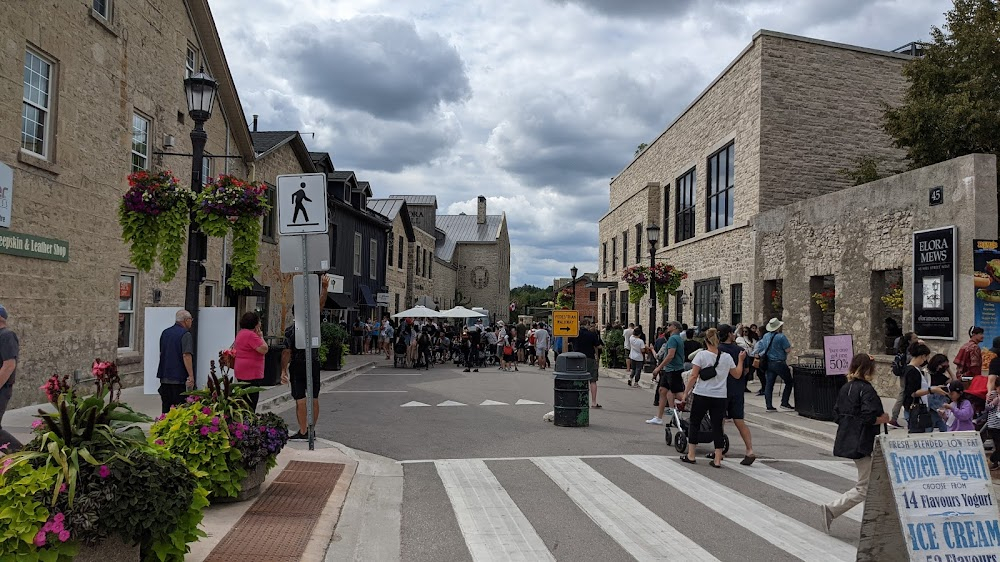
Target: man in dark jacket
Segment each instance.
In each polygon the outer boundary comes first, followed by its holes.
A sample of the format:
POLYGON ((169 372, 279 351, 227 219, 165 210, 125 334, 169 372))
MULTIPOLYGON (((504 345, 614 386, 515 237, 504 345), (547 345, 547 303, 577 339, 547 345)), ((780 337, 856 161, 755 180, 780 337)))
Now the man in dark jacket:
POLYGON ((175 316, 176 323, 162 332, 159 341, 160 356, 157 371, 157 378, 161 380, 158 392, 161 397, 161 403, 162 413, 168 413, 172 406, 183 404, 184 400, 183 392, 187 389, 193 389, 195 384, 193 361, 194 343, 190 330, 193 324, 192 315, 186 310, 179 310, 175 316))

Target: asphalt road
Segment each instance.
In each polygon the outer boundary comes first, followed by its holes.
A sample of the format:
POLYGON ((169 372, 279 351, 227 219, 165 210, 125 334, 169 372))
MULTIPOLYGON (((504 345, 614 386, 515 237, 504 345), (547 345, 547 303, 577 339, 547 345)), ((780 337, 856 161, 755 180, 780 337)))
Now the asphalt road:
POLYGON ((600 410, 591 409, 589 428, 563 428, 542 420, 553 407, 553 371, 521 366, 519 373, 487 368, 468 374, 450 364, 425 370, 394 369, 389 361, 342 381, 322 394, 317 436, 404 463, 401 545, 403 561, 482 560, 511 555, 525 559, 594 560, 670 559, 675 560, 852 560, 859 531, 860 510, 834 522, 832 538, 821 532, 818 502, 851 487, 853 466, 833 457, 826 447, 753 427, 757 463, 749 469, 737 467, 744 447, 734 427, 726 425, 733 449, 722 470, 712 468, 704 457, 694 466, 680 464, 676 451, 665 443, 663 428, 643 423, 654 413, 651 390, 629 388, 622 380, 601 378, 599 385, 600 410))

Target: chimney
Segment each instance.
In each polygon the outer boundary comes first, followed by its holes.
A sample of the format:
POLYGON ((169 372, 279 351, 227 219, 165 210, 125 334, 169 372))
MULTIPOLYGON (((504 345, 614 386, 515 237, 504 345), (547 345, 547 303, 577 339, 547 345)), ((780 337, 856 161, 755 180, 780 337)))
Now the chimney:
POLYGON ((486 224, 486 198, 480 195, 478 198, 478 203, 477 224, 486 224))
POLYGON ((258 130, 258 114, 254 114, 252 120, 252 132, 257 132, 258 130))

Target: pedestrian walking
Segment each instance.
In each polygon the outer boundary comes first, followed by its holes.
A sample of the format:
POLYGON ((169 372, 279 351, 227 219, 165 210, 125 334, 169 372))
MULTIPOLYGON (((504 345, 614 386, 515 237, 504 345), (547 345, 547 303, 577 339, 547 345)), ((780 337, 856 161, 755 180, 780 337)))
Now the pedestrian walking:
MULTIPOLYGON (((757 341, 755 332, 746 326, 740 325, 736 329, 737 337, 735 343, 747 352, 748 356, 751 356, 757 341)), ((745 391, 750 392, 748 384, 754 380, 757 369, 753 368, 752 361, 747 367, 747 372, 745 378, 745 391)), ((761 381, 761 390, 756 394, 762 397, 766 380, 762 372, 760 379, 761 381)))
MULTIPOLYGON (((242 315, 239 323, 240 329, 232 346, 235 353, 235 362, 233 368, 235 378, 239 381, 252 384, 264 378, 265 356, 269 348, 262 336, 262 330, 260 318, 257 313, 251 311, 242 315)), ((255 413, 259 398, 259 392, 254 392, 246 395, 247 403, 251 410, 255 413)))
POLYGON ((482 325, 481 321, 477 321, 473 326, 468 329, 468 338, 469 344, 466 356, 466 367, 462 372, 478 372, 478 356, 482 334, 481 329, 482 325))
POLYGON ((185 400, 183 391, 194 388, 195 382, 193 361, 194 343, 190 330, 193 324, 192 314, 185 310, 180 310, 175 315, 175 324, 162 332, 159 341, 159 359, 156 376, 160 381, 158 392, 161 398, 161 407, 164 414, 170 411, 171 407, 183 404, 185 400))
POLYGON ((635 324, 633 323, 629 323, 627 328, 623 329, 623 344, 625 351, 626 366, 626 370, 631 371, 630 346, 630 338, 634 332, 635 324))
POLYGON ((383 322, 382 337, 383 350, 387 360, 391 358, 392 347, 395 334, 395 330, 387 315, 383 322))
POLYGON ((904 373, 904 405, 910 433, 920 433, 931 431, 936 424, 937 412, 930 410, 928 397, 932 391, 930 375, 922 368, 927 362, 930 356, 930 350, 925 344, 915 343, 910 346, 909 353, 912 357, 904 373))
POLYGON ((982 352, 979 346, 982 342, 984 338, 984 330, 982 327, 974 326, 969 329, 968 334, 970 338, 959 350, 954 360, 957 367, 957 375, 960 379, 963 377, 972 377, 982 375, 982 352))
POLYGON ((535 341, 535 351, 537 358, 538 365, 543 371, 548 365, 548 353, 550 342, 550 335, 544 323, 540 323, 534 333, 535 341))
POLYGON ((909 347, 920 340, 914 332, 908 332, 896 339, 896 353, 891 368, 892 373, 899 378, 899 392, 891 411, 891 418, 889 425, 896 427, 902 427, 898 421, 898 417, 905 400, 905 379, 904 375, 907 366, 912 358, 908 352, 909 347))
POLYGON ((641 326, 635 326, 629 339, 628 344, 630 364, 630 373, 628 381, 628 386, 638 387, 641 374, 644 363, 644 355, 646 348, 645 336, 641 326))
POLYGON ((735 343, 735 333, 733 327, 723 323, 717 329, 720 342, 718 347, 721 352, 728 353, 735 363, 743 365, 744 370, 741 377, 731 376, 727 377, 727 402, 725 418, 732 421, 740 435, 745 445, 745 454, 740 464, 746 466, 752 465, 756 458, 753 450, 751 433, 745 421, 745 396, 746 385, 744 379, 748 371, 746 362, 739 362, 739 357, 742 352, 744 357, 748 355, 745 349, 735 343))
POLYGON ((726 353, 719 350, 719 336, 716 328, 709 328, 704 335, 706 349, 699 351, 692 360, 692 373, 685 386, 684 399, 691 396, 687 454, 680 457, 681 461, 695 465, 696 446, 699 442, 700 427, 706 415, 710 417, 715 449, 711 465, 715 468, 722 468, 724 440, 723 425, 727 407, 727 384, 730 377, 740 378, 743 374, 743 366, 746 354, 741 351, 736 362, 726 353))
POLYGON ((662 358, 653 371, 653 378, 658 380, 657 389, 658 401, 656 405, 658 409, 654 417, 645 422, 649 424, 662 425, 664 415, 671 415, 675 404, 675 399, 683 394, 684 388, 683 374, 684 370, 684 342, 681 335, 682 331, 681 324, 676 321, 671 321, 667 327, 668 338, 660 349, 660 354, 662 358))
POLYGON ((790 342, 782 330, 784 322, 776 318, 771 318, 766 327, 767 333, 757 343, 755 350, 757 358, 757 368, 765 371, 765 382, 764 395, 767 412, 775 412, 772 399, 774 383, 779 376, 784 382, 780 405, 782 409, 792 410, 793 406, 789 402, 793 388, 793 380, 787 362, 787 353, 792 347, 790 342))
POLYGON ((888 422, 890 417, 883 409, 878 393, 871 384, 875 371, 874 358, 867 354, 854 355, 848 368, 847 383, 841 389, 834 407, 834 413, 838 426, 833 451, 834 456, 853 459, 858 473, 856 485, 831 503, 821 505, 822 527, 828 534, 833 520, 865 500, 867 493, 872 464, 872 453, 880 425, 888 422))
POLYGON ((589 388, 590 392, 590 405, 595 408, 602 408, 597 399, 597 383, 599 379, 599 367, 598 358, 605 344, 596 330, 592 330, 591 319, 585 318, 580 323, 579 336, 570 340, 569 344, 572 351, 582 353, 586 358, 587 369, 590 376, 589 388))
MULTIPOLYGON (((308 386, 306 356, 305 350, 295 347, 295 321, 284 330, 284 348, 281 358, 281 385, 290 384, 292 397, 295 401, 296 418, 299 428, 295 434, 290 435, 289 439, 297 440, 308 439, 308 410, 306 400, 308 386)), ((319 399, 321 380, 320 372, 321 368, 318 348, 313 348, 309 359, 312 363, 311 369, 313 411, 313 426, 317 423, 319 415, 319 399)), ((320 297, 319 303, 326 302, 328 294, 330 277, 324 274, 321 279, 320 297)), ((294 306, 291 311, 294 318, 294 306)))
POLYGON ((12 397, 12 392, 16 377, 17 362, 19 354, 19 341, 16 333, 8 327, 8 310, 0 304, 0 454, 16 452, 23 445, 12 434, 3 429, 2 420, 6 409, 12 397))

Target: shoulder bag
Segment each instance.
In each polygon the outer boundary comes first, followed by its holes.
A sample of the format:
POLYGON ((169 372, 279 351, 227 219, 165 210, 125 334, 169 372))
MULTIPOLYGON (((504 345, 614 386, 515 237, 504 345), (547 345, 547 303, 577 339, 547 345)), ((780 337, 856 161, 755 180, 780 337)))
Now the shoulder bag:
POLYGON ((768 363, 768 359, 767 355, 771 346, 774 342, 775 338, 777 337, 775 333, 772 333, 771 339, 766 347, 764 353, 754 358, 753 363, 754 368, 760 371, 766 371, 768 363))
POLYGON ((714 365, 710 368, 701 368, 699 372, 699 378, 704 381, 711 380, 717 376, 717 367, 721 358, 723 352, 720 350, 717 355, 714 365))

